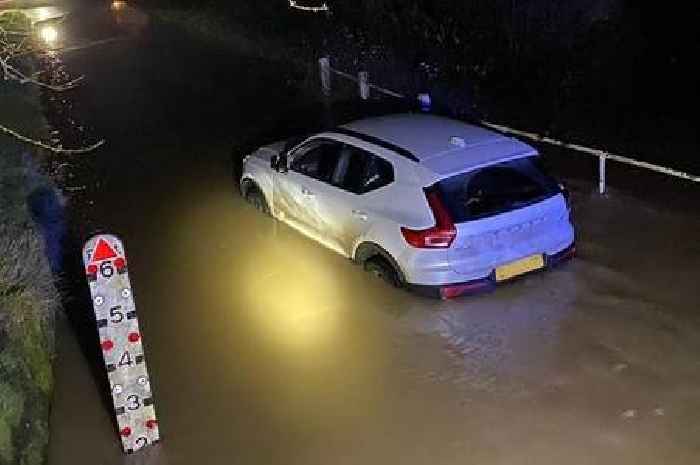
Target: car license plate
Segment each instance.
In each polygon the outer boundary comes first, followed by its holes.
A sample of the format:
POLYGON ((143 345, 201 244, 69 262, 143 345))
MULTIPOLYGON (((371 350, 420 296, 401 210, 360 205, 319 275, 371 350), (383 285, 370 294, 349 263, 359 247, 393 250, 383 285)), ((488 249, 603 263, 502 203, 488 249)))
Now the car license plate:
POLYGON ((496 281, 503 281, 528 272, 540 269, 544 267, 544 259, 542 254, 537 254, 497 267, 495 271, 496 281))

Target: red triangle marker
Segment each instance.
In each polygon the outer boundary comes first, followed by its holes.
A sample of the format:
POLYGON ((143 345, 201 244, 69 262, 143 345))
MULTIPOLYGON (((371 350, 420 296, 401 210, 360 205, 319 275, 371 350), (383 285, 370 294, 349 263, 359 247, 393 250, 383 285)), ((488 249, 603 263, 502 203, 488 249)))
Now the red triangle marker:
POLYGON ((92 258, 92 262, 104 260, 116 257, 118 255, 114 250, 104 239, 100 239, 96 247, 92 258))

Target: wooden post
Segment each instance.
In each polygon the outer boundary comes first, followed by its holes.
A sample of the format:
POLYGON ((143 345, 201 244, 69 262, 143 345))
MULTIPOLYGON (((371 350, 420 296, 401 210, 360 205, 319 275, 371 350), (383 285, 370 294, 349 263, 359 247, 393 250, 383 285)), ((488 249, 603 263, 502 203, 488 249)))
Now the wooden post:
POLYGON ((321 80, 322 92, 325 97, 330 97, 331 93, 331 82, 330 61, 328 57, 323 57, 319 59, 320 75, 321 80))
POLYGON ((370 91, 369 82, 368 72, 362 71, 358 73, 359 92, 361 100, 368 100, 370 95, 370 91))

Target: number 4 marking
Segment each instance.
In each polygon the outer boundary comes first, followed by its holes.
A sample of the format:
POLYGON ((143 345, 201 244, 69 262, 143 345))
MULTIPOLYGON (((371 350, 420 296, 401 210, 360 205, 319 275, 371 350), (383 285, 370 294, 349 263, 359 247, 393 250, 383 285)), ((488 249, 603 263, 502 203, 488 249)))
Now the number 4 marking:
POLYGON ((118 364, 119 367, 128 366, 132 366, 133 362, 130 354, 129 351, 124 351, 121 356, 119 361, 118 364))

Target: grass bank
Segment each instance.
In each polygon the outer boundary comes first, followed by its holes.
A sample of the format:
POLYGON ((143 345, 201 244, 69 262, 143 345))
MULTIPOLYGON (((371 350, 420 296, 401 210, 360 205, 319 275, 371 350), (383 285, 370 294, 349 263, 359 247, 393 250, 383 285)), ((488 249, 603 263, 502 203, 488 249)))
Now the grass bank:
MULTIPOLYGON (((33 151, 4 134, 0 134, 0 464, 38 465, 45 462, 45 452, 49 437, 48 420, 53 381, 52 371, 54 318, 59 299, 54 283, 54 277, 46 254, 47 246, 41 223, 46 198, 54 195, 48 180, 40 174, 33 151)), ((0 123, 34 137, 45 137, 46 123, 43 117, 38 90, 9 81, 1 81, 0 86, 0 123)))
POLYGON ((0 463, 42 464, 48 439, 48 417, 53 378, 52 373, 54 314, 59 301, 53 282, 53 277, 46 255, 46 243, 32 215, 31 202, 40 193, 50 189, 35 173, 30 161, 20 147, 3 137, 0 141, 0 463))

